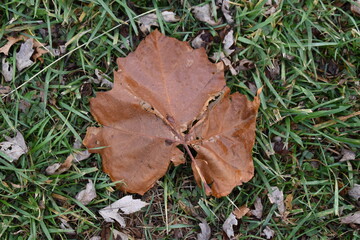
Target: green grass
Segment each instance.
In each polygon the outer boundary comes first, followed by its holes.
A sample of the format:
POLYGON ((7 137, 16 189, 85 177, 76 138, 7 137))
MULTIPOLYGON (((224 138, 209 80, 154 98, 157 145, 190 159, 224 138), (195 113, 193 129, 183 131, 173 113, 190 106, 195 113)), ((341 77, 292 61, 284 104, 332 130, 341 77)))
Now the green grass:
MULTIPOLYGON (((257 126, 257 136, 253 154, 256 171, 253 179, 235 190, 227 197, 218 199, 206 196, 195 184, 189 162, 181 166, 171 168, 155 187, 141 198, 151 204, 142 211, 127 217, 128 227, 122 231, 136 239, 195 239, 199 229, 198 215, 209 223, 214 239, 223 239, 221 226, 234 207, 246 204, 252 209, 256 197, 260 197, 264 206, 263 218, 259 220, 250 216, 243 217, 235 228, 238 239, 265 239, 261 234, 265 226, 270 226, 275 232, 274 239, 358 239, 360 234, 354 226, 340 224, 339 217, 357 210, 359 206, 345 192, 359 181, 360 161, 338 162, 342 148, 351 149, 359 157, 360 117, 354 116, 345 120, 341 118, 360 111, 359 97, 360 55, 360 19, 350 12, 351 1, 343 1, 342 7, 324 0, 314 1, 282 1, 275 14, 265 17, 265 1, 239 1, 239 6, 232 6, 237 50, 232 59, 248 59, 257 64, 255 68, 233 76, 227 70, 226 78, 231 89, 252 96, 249 83, 263 88, 257 126), (272 186, 277 186, 287 196, 292 194, 293 199, 287 222, 277 217, 277 209, 268 201, 267 194, 272 186), (282 143, 288 147, 286 152, 274 151, 271 144, 276 136, 281 137, 282 143), (277 62, 280 74, 268 74, 277 62)), ((76 138, 83 138, 87 127, 96 124, 89 112, 89 100, 96 92, 109 90, 92 83, 89 95, 84 90, 85 82, 95 77, 95 69, 99 69, 111 77, 116 65, 116 57, 126 57, 144 37, 137 26, 137 16, 150 10, 158 14, 163 10, 175 11, 181 18, 180 22, 170 24, 160 20, 159 29, 167 35, 189 42, 201 30, 209 30, 214 36, 227 24, 214 28, 195 19, 190 8, 201 3, 193 0, 175 1, 135 1, 131 3, 120 0, 64 1, 15 0, 0 4, 0 47, 6 43, 6 35, 25 32, 42 42, 56 47, 67 42, 67 54, 57 58, 49 54, 43 55, 44 63, 38 62, 21 72, 14 72, 15 79, 8 84, 1 78, 1 85, 9 86, 15 91, 0 101, 0 135, 12 135, 15 128, 23 133, 30 152, 11 164, 4 157, 0 157, 0 239, 86 239, 104 233, 113 227, 120 230, 118 225, 105 223, 97 211, 124 195, 115 189, 107 175, 101 172, 101 156, 95 155, 59 175, 49 176, 45 174, 46 167, 56 162, 62 162, 73 150, 72 146, 76 138), (85 187, 88 179, 92 179, 96 186, 98 197, 85 207, 75 200, 75 194, 85 187), (66 230, 61 229, 59 217, 67 219, 76 232, 75 236, 66 234, 66 230), (19 108, 24 100, 32 106, 24 112, 19 108), (127 39, 130 44, 121 47, 127 39)), ((15 54, 21 46, 18 42, 11 49, 7 62, 15 64, 15 54)), ((208 54, 221 50, 222 44, 214 42, 208 48, 208 54)), ((222 13, 217 10, 217 17, 221 19, 222 13)))

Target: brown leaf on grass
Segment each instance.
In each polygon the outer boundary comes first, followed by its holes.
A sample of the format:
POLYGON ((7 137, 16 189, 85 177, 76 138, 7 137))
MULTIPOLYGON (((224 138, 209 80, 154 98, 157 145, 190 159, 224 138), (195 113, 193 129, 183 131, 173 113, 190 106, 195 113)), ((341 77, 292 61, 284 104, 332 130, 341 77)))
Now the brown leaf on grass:
POLYGON ((235 218, 240 219, 247 214, 250 210, 246 205, 244 205, 239 208, 234 209, 233 214, 237 217, 235 218))
POLYGON ((196 180, 200 186, 204 185, 208 194, 212 191, 212 195, 218 197, 228 195, 234 187, 252 179, 254 169, 251 154, 255 138, 255 122, 260 99, 256 97, 254 101, 249 101, 245 96, 238 93, 230 95, 229 90, 226 86, 222 66, 209 61, 203 48, 194 50, 188 44, 163 35, 155 30, 138 47, 136 51, 125 58, 117 59, 119 70, 114 72, 115 78, 114 88, 108 92, 98 93, 96 98, 90 100, 91 113, 103 127, 99 128, 89 127, 83 144, 93 153, 98 153, 102 155, 104 171, 109 174, 113 181, 121 181, 125 183, 117 185, 122 191, 143 194, 154 185, 156 181, 165 174, 171 161, 176 165, 184 163, 184 153, 177 147, 181 144, 192 160, 192 166, 196 180), (198 152, 195 158, 190 148, 198 152), (211 188, 206 184, 211 184, 211 188))
POLYGON ((201 48, 201 47, 205 48, 213 41, 213 37, 209 31, 202 30, 191 42, 191 46, 196 49, 201 48))
POLYGON ((284 201, 285 206, 286 210, 290 211, 291 209, 292 211, 292 206, 293 196, 294 195, 291 194, 287 195, 287 196, 284 201))
POLYGON ((19 37, 13 37, 11 36, 7 37, 7 41, 8 41, 5 45, 0 48, 0 53, 5 53, 3 54, 8 55, 9 51, 11 47, 11 46, 20 41, 24 40, 24 36, 22 35, 17 36, 19 37))
POLYGON ((0 94, 6 94, 10 92, 11 90, 12 89, 8 86, 4 86, 0 85, 0 94))

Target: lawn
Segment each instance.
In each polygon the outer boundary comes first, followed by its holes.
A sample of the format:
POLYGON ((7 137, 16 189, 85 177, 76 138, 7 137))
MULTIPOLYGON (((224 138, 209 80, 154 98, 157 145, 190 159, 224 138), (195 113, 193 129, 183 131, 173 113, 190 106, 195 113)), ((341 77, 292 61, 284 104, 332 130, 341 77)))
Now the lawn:
POLYGON ((229 239, 223 228, 224 223, 233 210, 246 206, 250 209, 233 227, 235 239, 360 239, 359 222, 345 223, 341 220, 344 216, 359 211, 359 195, 349 194, 359 185, 360 155, 360 18, 359 1, 346 0, 326 1, 278 0, 270 1, 246 0, 229 2, 229 10, 219 1, 170 0, 166 1, 80 0, 13 0, 0 3, 0 48, 7 43, 9 37, 23 38, 11 46, 7 55, 0 50, 2 70, 7 62, 13 69, 7 80, 0 74, 0 142, 5 141, 5 136, 15 137, 17 129, 23 136, 29 151, 14 162, 6 154, 0 153, 0 239, 113 239, 114 228, 132 239, 209 239, 198 236, 201 231, 199 224, 206 222, 210 228, 212 239, 229 239), (127 225, 124 229, 117 223, 105 222, 98 211, 128 194, 116 190, 115 183, 102 171, 101 156, 95 154, 71 166, 68 170, 48 175, 47 167, 57 163, 63 163, 68 156, 79 151, 79 143, 85 136, 87 127, 99 125, 90 113, 89 101, 96 93, 111 90, 117 57, 127 57, 150 32, 156 29, 166 35, 191 44, 195 47, 204 47, 212 61, 222 61, 215 57, 223 53, 230 64, 225 67, 225 76, 228 86, 252 99, 257 89, 262 87, 253 154, 255 173, 250 181, 234 189, 230 195, 220 198, 206 196, 204 190, 197 186, 191 168, 191 159, 178 166, 171 166, 165 176, 143 196, 134 193, 132 197, 150 203, 140 211, 124 216, 127 225), (49 50, 20 71, 18 66, 20 48, 27 38, 49 50), (85 205, 74 197, 85 188, 90 179, 94 183, 97 197, 85 205), (194 6, 210 6, 210 14, 206 21, 195 16, 194 6), (285 202, 273 203, 269 197, 277 187, 285 202), (152 26, 145 24, 143 18, 147 13, 157 17, 152 26), (170 22, 163 14, 164 10, 175 13, 177 18, 170 22), (233 43, 227 44, 224 39, 231 30, 233 43), (198 46, 193 41, 201 34, 198 46), (258 210, 260 201, 264 209, 258 210), (286 211, 280 211, 281 203, 286 211))

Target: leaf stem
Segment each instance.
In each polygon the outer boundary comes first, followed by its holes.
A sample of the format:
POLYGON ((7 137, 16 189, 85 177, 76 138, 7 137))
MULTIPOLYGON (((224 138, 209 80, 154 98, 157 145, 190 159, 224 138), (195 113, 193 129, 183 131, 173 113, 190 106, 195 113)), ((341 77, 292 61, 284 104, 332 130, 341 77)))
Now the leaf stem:
POLYGON ((186 151, 190 157, 192 161, 193 165, 194 163, 195 168, 198 173, 203 185, 204 186, 206 195, 210 195, 211 193, 211 189, 208 184, 207 184, 205 179, 201 172, 199 167, 192 154, 187 144, 184 143, 183 146, 185 147, 186 151))

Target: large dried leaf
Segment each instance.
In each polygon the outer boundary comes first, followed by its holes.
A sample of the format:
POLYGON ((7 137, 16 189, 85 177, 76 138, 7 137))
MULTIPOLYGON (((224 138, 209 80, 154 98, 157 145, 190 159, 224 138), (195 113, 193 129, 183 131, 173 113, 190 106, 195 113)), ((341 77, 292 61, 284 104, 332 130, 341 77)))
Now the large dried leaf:
POLYGON ((119 69, 115 74, 114 87, 111 91, 100 93, 90 101, 91 112, 95 118, 103 127, 98 128, 92 127, 88 128, 84 143, 90 152, 102 154, 104 171, 115 181, 124 181, 117 186, 124 191, 143 194, 160 178, 165 174, 171 161, 176 165, 184 162, 184 153, 177 147, 182 144, 189 155, 191 147, 197 151, 197 156, 192 162, 195 177, 199 185, 212 184, 212 195, 219 197, 229 194, 234 187, 249 180, 253 175, 253 164, 251 155, 255 134, 255 122, 259 101, 257 96, 253 102, 238 93, 231 95, 226 87, 222 65, 210 63, 204 49, 192 49, 189 44, 163 35, 155 30, 138 46, 137 50, 125 58, 117 59, 119 69), (218 95, 222 95, 209 105, 218 95))

